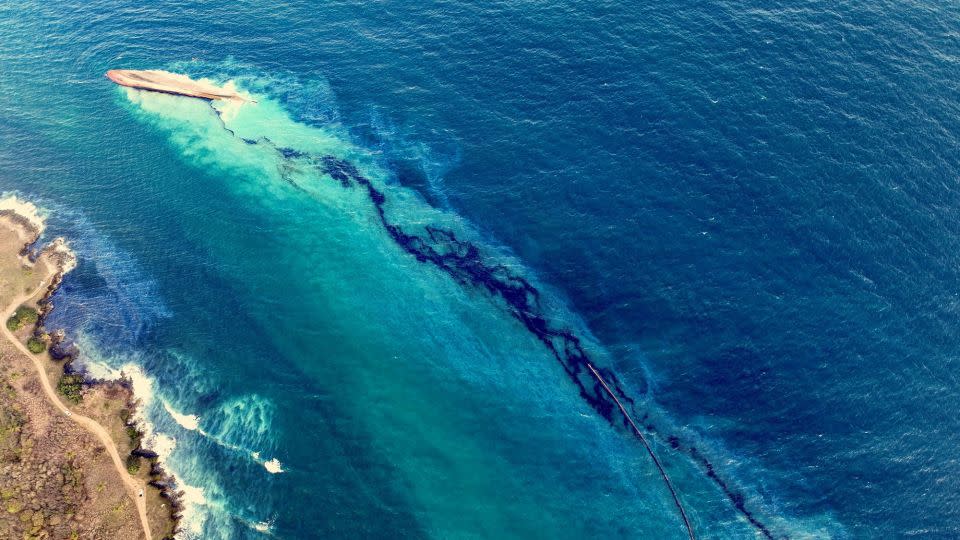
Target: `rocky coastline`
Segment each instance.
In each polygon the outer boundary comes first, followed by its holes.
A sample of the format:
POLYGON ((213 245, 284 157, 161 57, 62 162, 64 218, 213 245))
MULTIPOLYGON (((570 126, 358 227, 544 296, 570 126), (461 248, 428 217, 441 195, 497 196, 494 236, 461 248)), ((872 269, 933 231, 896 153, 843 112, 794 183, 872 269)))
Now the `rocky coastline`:
MULTIPOLYGON (((147 487, 147 493, 141 492, 140 496, 145 497, 151 529, 163 539, 171 539, 178 533, 183 507, 183 493, 177 491, 175 479, 163 467, 157 453, 143 446, 144 430, 137 420, 138 401, 131 380, 124 376, 117 380, 100 380, 88 377, 84 371, 75 367, 80 350, 75 343, 69 341, 63 329, 47 330, 46 320, 54 308, 53 298, 65 275, 76 266, 76 258, 63 238, 58 238, 43 247, 36 246, 43 232, 43 222, 36 214, 36 207, 14 198, 0 199, 0 218, 7 220, 10 230, 16 233, 22 245, 18 254, 27 272, 41 261, 54 271, 42 295, 34 301, 35 308, 23 304, 7 321, 7 329, 26 340, 26 346, 32 354, 45 356, 45 368, 57 382, 57 390, 76 412, 88 416, 115 433, 113 439, 130 475, 143 481, 147 487)), ((37 525, 38 535, 44 530, 37 525)))
MULTIPOLYGON (((74 369, 74 362, 80 354, 80 348, 73 342, 68 340, 64 329, 46 330, 45 321, 54 308, 52 299, 67 272, 75 265, 75 256, 66 247, 63 239, 59 238, 43 249, 49 251, 55 258, 58 270, 44 294, 38 301, 38 320, 33 330, 33 337, 42 340, 48 344, 47 352, 51 360, 62 364, 63 374, 82 377, 83 388, 91 390, 99 387, 112 399, 119 401, 124 405, 119 414, 124 423, 131 447, 127 457, 128 469, 140 470, 140 460, 146 460, 149 465, 149 486, 157 491, 166 502, 173 536, 178 531, 183 509, 183 492, 177 490, 175 478, 164 469, 157 453, 143 446, 144 430, 136 420, 138 400, 133 390, 132 380, 123 374, 120 379, 108 380, 91 378, 81 369, 74 369)), ((31 259, 35 260, 39 253, 31 254, 31 259)), ((29 250, 29 244, 23 248, 29 250)))

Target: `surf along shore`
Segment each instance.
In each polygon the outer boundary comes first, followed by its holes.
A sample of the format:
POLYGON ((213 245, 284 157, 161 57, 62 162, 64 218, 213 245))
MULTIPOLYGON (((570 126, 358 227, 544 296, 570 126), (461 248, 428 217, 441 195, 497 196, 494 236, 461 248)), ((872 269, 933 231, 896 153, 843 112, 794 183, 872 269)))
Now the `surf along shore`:
POLYGON ((45 225, 35 206, 14 197, 0 198, 0 305, 4 322, 0 344, 0 538, 45 539, 78 538, 169 539, 176 533, 180 506, 171 481, 157 462, 157 455, 139 446, 142 435, 132 421, 136 403, 128 381, 88 381, 69 368, 77 350, 64 345, 62 332, 47 333, 42 322, 53 307, 50 299, 66 273, 74 267, 76 259, 61 237, 41 247, 36 246, 45 225))

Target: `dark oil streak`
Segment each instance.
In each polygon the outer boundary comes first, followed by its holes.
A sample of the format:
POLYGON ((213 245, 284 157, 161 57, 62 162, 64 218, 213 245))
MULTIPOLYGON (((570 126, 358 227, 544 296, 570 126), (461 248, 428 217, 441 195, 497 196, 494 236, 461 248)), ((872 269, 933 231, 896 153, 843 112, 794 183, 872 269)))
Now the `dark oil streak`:
MULTIPOLYGON (((233 136, 237 137, 236 133, 230 128, 226 124, 222 117, 221 112, 214 106, 212 101, 208 101, 209 106, 214 112, 217 119, 219 123, 222 128, 233 136)), ((246 139, 241 139, 248 144, 256 144, 256 141, 250 141, 246 139)))
POLYGON ((712 463, 701 454, 696 447, 691 446, 689 449, 691 457, 702 466, 706 472, 707 476, 717 483, 734 506, 750 523, 767 538, 773 539, 773 535, 766 526, 762 523, 750 512, 745 507, 745 498, 742 493, 733 491, 717 474, 712 463))
MULTIPOLYGON (((254 146, 264 141, 285 160, 305 160, 345 188, 356 185, 365 188, 383 226, 394 242, 420 262, 428 262, 447 273, 459 284, 478 286, 504 299, 511 314, 523 324, 551 353, 577 387, 581 397, 611 425, 615 425, 613 413, 617 405, 617 396, 635 411, 635 401, 625 393, 616 375, 607 368, 594 368, 579 338, 569 330, 552 328, 540 311, 540 292, 524 278, 513 274, 504 265, 491 265, 485 262, 479 249, 471 243, 459 239, 453 231, 432 226, 424 226, 425 236, 410 234, 389 220, 385 210, 386 196, 379 190, 349 162, 329 155, 320 157, 291 148, 279 147, 267 138, 256 140, 241 138, 244 143, 254 146), (606 381, 610 381, 613 392, 605 393, 606 381)), ((746 508, 744 495, 734 489, 718 475, 712 463, 691 445, 689 451, 694 460, 756 530, 769 540, 775 539, 771 531, 746 508)), ((685 510, 672 484, 649 445, 622 405, 622 426, 638 437, 651 455, 681 515, 690 538, 695 538, 685 510)), ((678 436, 669 436, 669 447, 679 451, 681 447, 678 436)), ((235 132, 227 127, 218 110, 210 104, 222 126, 236 138, 235 132)), ((306 191, 282 171, 281 176, 300 191, 306 191)), ((655 426, 648 424, 644 427, 651 433, 658 435, 655 426)))

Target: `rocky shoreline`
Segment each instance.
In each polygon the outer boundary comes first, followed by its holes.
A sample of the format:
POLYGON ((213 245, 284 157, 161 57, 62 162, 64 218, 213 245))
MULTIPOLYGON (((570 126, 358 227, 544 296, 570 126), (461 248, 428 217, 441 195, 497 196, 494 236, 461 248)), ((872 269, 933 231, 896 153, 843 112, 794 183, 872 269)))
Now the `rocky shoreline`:
POLYGON ((63 239, 59 237, 43 247, 36 247, 43 232, 43 223, 33 205, 14 198, 0 199, 0 217, 8 220, 22 245, 18 253, 26 268, 32 268, 43 258, 43 264, 55 271, 42 295, 35 301, 36 311, 24 304, 7 322, 7 328, 27 338, 27 346, 33 354, 47 353, 48 372, 55 371, 59 373, 58 391, 78 412, 89 416, 117 434, 113 437, 118 452, 125 457, 127 470, 131 475, 142 479, 156 495, 141 492, 141 497, 145 496, 151 521, 151 528, 165 539, 172 539, 179 530, 183 507, 183 492, 177 491, 175 478, 164 469, 157 453, 143 446, 144 430, 137 420, 138 399, 133 391, 132 381, 124 376, 117 380, 101 380, 90 378, 83 371, 73 368, 81 350, 67 339, 64 329, 47 330, 45 322, 54 308, 52 299, 62 282, 65 275, 76 266, 76 258, 63 239), (143 468, 144 461, 150 466, 147 470, 143 468))
MULTIPOLYGON (((84 388, 102 387, 112 399, 122 400, 123 406, 120 413, 130 440, 132 448, 127 456, 128 471, 132 462, 146 459, 150 465, 148 486, 157 490, 162 498, 167 501, 173 534, 179 531, 183 508, 183 492, 177 490, 175 478, 164 469, 156 452, 143 447, 144 429, 135 421, 138 400, 133 391, 132 381, 125 376, 115 380, 90 379, 83 370, 74 369, 73 364, 80 354, 80 349, 74 342, 66 340, 66 331, 58 328, 49 333, 45 327, 45 321, 54 308, 52 300, 64 277, 75 265, 75 256, 70 252, 62 238, 58 238, 42 250, 54 256, 58 270, 44 294, 37 302, 39 318, 33 330, 33 336, 48 343, 47 353, 52 361, 61 362, 64 374, 82 377, 84 388)), ((41 252, 32 252, 27 254, 34 262, 41 252)), ((23 247, 26 252, 36 239, 23 247)))

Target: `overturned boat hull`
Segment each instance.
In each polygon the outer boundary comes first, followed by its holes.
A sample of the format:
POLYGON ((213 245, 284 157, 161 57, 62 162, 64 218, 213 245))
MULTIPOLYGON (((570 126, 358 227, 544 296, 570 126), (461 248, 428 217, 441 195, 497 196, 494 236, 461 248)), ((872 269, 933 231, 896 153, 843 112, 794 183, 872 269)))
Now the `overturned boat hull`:
POLYGON ((160 70, 128 70, 118 69, 107 71, 106 76, 112 81, 122 86, 139 89, 211 100, 230 99, 244 101, 250 101, 233 90, 204 82, 194 80, 184 75, 160 70))

